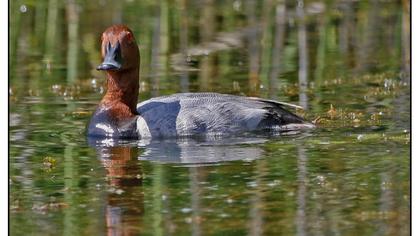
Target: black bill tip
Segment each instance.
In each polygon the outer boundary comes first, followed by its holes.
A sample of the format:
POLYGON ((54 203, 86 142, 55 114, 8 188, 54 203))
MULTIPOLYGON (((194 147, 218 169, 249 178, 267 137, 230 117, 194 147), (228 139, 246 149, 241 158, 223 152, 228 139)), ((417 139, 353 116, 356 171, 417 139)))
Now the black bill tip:
POLYGON ((111 70, 117 70, 121 69, 121 66, 113 64, 105 63, 100 64, 96 69, 99 70, 106 70, 104 71, 111 70))

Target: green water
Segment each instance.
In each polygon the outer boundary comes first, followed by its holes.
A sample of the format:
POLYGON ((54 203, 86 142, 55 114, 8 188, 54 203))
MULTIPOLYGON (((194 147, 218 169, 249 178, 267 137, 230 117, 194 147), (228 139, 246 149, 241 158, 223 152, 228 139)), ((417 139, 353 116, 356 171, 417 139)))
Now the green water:
POLYGON ((10 151, 9 161, 10 179, 10 234, 15 235, 317 235, 409 235, 410 217, 410 133, 409 16, 407 1, 304 1, 304 8, 296 8, 297 1, 185 1, 108 1, 60 0, 38 1, 10 1, 10 75, 9 79, 10 151), (140 46, 141 60, 141 82, 140 99, 178 92, 211 91, 275 99, 300 105, 306 110, 295 111, 311 120, 316 120, 318 128, 304 133, 281 135, 251 135, 209 140, 183 139, 174 140, 130 141, 105 140, 99 145, 92 145, 85 135, 85 127, 105 89, 104 74, 93 69, 100 63, 100 34, 109 25, 122 22, 131 27, 140 46))

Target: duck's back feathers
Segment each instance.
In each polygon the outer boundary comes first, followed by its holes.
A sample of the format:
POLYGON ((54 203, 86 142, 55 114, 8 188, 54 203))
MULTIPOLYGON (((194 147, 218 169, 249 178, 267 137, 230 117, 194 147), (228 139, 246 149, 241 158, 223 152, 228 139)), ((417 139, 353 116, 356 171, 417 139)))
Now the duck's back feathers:
POLYGON ((227 134, 268 129, 290 129, 289 124, 300 125, 309 125, 302 118, 286 110, 284 106, 294 106, 294 105, 258 98, 238 96, 214 93, 183 93, 167 96, 157 97, 138 104, 137 110, 143 120, 139 122, 137 128, 141 136, 182 136, 206 134, 227 134))

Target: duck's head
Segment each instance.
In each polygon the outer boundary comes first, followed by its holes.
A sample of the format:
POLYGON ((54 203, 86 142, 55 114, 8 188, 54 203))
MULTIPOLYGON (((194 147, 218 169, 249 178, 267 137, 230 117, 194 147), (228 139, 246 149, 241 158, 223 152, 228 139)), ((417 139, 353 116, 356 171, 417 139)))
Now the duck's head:
POLYGON ((117 72, 122 72, 127 70, 138 69, 139 67, 140 59, 139 50, 133 34, 131 30, 127 26, 123 25, 113 25, 104 31, 101 38, 102 43, 101 50, 103 61, 97 68, 97 70, 101 70, 117 72))

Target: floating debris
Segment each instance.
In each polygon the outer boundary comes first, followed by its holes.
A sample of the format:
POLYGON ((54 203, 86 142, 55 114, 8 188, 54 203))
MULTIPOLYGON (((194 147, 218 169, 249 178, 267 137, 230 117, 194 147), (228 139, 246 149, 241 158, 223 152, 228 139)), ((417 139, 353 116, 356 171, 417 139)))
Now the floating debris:
POLYGON ((190 208, 182 208, 181 211, 183 213, 189 213, 193 210, 190 208))
POLYGON ((39 212, 44 214, 51 210, 58 210, 66 208, 69 206, 67 203, 61 202, 51 202, 53 203, 41 204, 35 204, 32 206, 32 210, 39 212))
POLYGON ((56 159, 55 159, 52 157, 46 156, 48 157, 44 157, 43 162, 44 167, 46 170, 48 172, 55 168, 55 167, 57 163, 56 159))
POLYGON ((330 117, 330 119, 332 119, 336 118, 337 114, 337 111, 332 104, 330 104, 330 108, 327 112, 327 113, 330 117))

